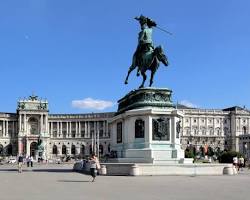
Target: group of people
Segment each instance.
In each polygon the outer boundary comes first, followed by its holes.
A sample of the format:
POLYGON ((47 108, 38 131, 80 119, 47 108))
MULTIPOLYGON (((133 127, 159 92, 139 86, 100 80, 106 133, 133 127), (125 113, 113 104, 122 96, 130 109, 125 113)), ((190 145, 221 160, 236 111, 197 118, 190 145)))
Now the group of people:
POLYGON ((236 156, 234 157, 233 158, 233 164, 239 172, 239 170, 243 170, 244 164, 245 161, 243 157, 241 155, 239 158, 236 156))
MULTIPOLYGON (((18 172, 21 173, 22 173, 22 168, 24 161, 24 157, 21 155, 19 155, 18 158, 18 172)), ((31 166, 29 167, 33 167, 33 160, 34 160, 32 156, 28 156, 27 155, 26 160, 27 167, 31 166)))

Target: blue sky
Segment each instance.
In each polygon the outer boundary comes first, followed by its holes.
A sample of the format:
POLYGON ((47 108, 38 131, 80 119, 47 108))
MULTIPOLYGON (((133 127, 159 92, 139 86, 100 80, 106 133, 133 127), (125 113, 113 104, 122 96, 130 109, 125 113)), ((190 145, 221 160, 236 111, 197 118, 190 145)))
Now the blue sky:
POLYGON ((153 37, 155 45, 162 45, 169 59, 170 64, 167 68, 161 65, 155 77, 154 87, 166 87, 173 90, 173 101, 188 103, 204 108, 223 108, 236 105, 250 107, 250 94, 249 90, 250 82, 250 25, 250 2, 246 0, 212 0, 208 1, 192 0, 187 1, 151 0, 138 1, 130 0, 123 1, 111 0, 102 1, 88 0, 16 0, 2 1, 0 3, 0 25, 1 33, 0 42, 1 46, 0 51, 1 86, 0 99, 0 112, 15 112, 17 99, 27 97, 33 92, 40 97, 48 99, 51 113, 76 113, 116 111, 116 102, 128 92, 138 87, 141 82, 141 78, 137 78, 135 72, 131 73, 128 85, 124 85, 124 80, 134 52, 137 45, 137 36, 140 29, 138 23, 132 18, 143 14, 153 19, 162 27, 173 33, 172 37, 156 29, 154 30, 153 37))

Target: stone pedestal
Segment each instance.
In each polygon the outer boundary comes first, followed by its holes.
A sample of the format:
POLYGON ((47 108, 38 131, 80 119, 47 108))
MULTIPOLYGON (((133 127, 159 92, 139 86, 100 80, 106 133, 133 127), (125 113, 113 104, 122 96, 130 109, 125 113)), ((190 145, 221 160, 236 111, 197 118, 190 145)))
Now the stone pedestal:
POLYGON ((168 89, 146 88, 134 90, 118 101, 119 105, 117 115, 113 118, 111 123, 112 129, 112 145, 111 149, 117 152, 118 162, 139 163, 179 163, 180 159, 184 157, 184 153, 180 146, 180 137, 179 122, 183 115, 172 106, 171 95, 172 91, 168 89))

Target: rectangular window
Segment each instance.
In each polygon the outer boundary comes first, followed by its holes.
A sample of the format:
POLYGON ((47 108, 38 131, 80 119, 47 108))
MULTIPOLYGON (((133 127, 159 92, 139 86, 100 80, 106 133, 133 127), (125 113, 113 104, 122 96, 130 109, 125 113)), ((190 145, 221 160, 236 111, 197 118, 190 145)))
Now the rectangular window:
POLYGON ((122 143, 122 122, 118 122, 120 123, 117 123, 117 143, 122 143))
POLYGON ((102 133, 104 133, 102 129, 100 130, 99 131, 99 137, 102 138, 104 134, 102 133))
POLYGON ((75 138, 76 136, 76 131, 74 130, 72 130, 72 138, 75 138))
POLYGON ((84 138, 85 136, 85 130, 81 130, 81 137, 84 138))
POLYGON ((138 120, 136 120, 135 123, 135 138, 144 138, 144 130, 145 128, 144 121, 140 119, 138 120))

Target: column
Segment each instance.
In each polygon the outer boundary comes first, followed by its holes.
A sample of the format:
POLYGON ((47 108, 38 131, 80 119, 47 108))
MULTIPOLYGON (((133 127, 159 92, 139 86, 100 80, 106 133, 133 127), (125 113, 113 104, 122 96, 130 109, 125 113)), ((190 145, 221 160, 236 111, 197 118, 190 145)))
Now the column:
POLYGON ((59 137, 60 130, 58 129, 60 129, 58 120, 57 122, 57 137, 59 137))
POLYGON ((27 127, 26 118, 26 114, 24 114, 23 117, 23 128, 24 132, 27 132, 27 128, 26 125, 27 127))
POLYGON ((22 122, 21 114, 19 114, 19 118, 18 123, 19 124, 18 127, 18 132, 21 132, 21 120, 22 122))
POLYGON ((215 137, 215 122, 216 120, 214 116, 213 121, 213 134, 215 137))
POLYGON ((28 142, 27 138, 26 141, 26 154, 29 155, 30 155, 30 142, 28 142))
POLYGON ((12 124, 12 136, 13 138, 16 131, 15 126, 15 121, 13 121, 12 124))
POLYGON ((109 136, 109 124, 107 120, 106 122, 106 136, 110 138, 111 138, 111 133, 109 136))
POLYGON ((5 130, 5 120, 3 120, 3 135, 4 137, 6 133, 5 130))
POLYGON ((198 131, 198 135, 200 135, 200 118, 198 116, 197 121, 197 126, 198 130, 196 131, 198 131))
POLYGON ((106 137, 106 121, 104 119, 103 124, 103 137, 106 137))
POLYGON ((206 116, 205 121, 205 127, 206 129, 205 132, 207 136, 208 128, 208 118, 206 116))
POLYGON ((71 120, 69 123, 69 131, 70 137, 72 137, 71 124, 71 120))
POLYGON ((62 120, 60 123, 60 133, 62 136, 62 127, 63 129, 62 124, 62 120))
POLYGON ((182 132, 180 134, 180 140, 181 138, 181 137, 185 135, 184 130, 185 122, 185 118, 183 117, 181 121, 182 121, 182 126, 181 124, 182 130, 182 132))
POLYGON ((54 137, 53 128, 53 122, 50 122, 50 126, 51 136, 54 137))
POLYGON ((224 137, 224 133, 223 126, 224 121, 223 118, 220 118, 220 134, 221 132, 220 137, 224 137))
POLYGON ((81 135, 81 121, 79 121, 79 138, 81 135))
POLYGON ((40 133, 44 132, 43 131, 43 115, 40 115, 40 133))
POLYGON ((190 135, 192 135, 192 117, 190 117, 190 135))
POLYGON ((48 127, 47 115, 44 115, 44 132, 48 133, 46 132, 48 132, 47 125, 48 127))
POLYGON ((78 122, 76 120, 75 125, 76 137, 78 136, 78 122))
POLYGON ((69 131, 68 122, 66 122, 66 135, 68 135, 69 131))
POLYGON ((100 157, 99 152, 99 130, 100 132, 99 120, 96 125, 97 126, 97 130, 96 135, 97 133, 96 138, 97 141, 96 142, 97 144, 96 143, 97 147, 96 149, 97 151, 98 159, 100 157))
POLYGON ((23 152, 23 147, 22 138, 18 138, 18 155, 22 154, 23 152))
POLYGON ((6 120, 6 132, 7 136, 9 132, 8 125, 8 120, 6 120))
POLYGON ((24 114, 22 114, 21 117, 21 130, 23 133, 24 129, 24 114))
POLYGON ((87 124, 88 128, 87 134, 89 138, 91 137, 90 132, 90 122, 88 120, 87 124))
POLYGON ((95 150, 94 148, 94 153, 97 154, 97 123, 98 122, 94 121, 94 144, 95 150))
POLYGON ((85 130, 85 133, 84 138, 88 137, 87 136, 87 122, 85 120, 84 124, 85 128, 84 126, 85 130))

